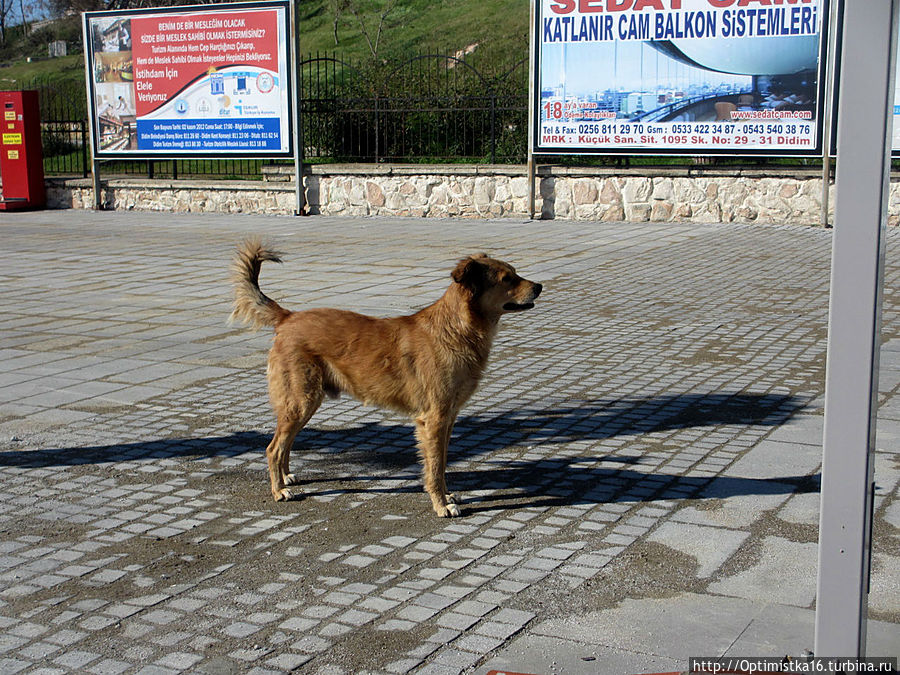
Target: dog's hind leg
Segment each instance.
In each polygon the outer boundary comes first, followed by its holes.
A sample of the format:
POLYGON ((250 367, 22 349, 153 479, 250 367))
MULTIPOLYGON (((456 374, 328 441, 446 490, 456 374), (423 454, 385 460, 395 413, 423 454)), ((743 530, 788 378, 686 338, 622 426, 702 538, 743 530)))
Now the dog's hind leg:
POLYGON ((286 486, 283 467, 288 461, 290 450, 296 435, 302 426, 298 420, 285 417, 279 417, 274 435, 266 451, 272 493, 275 501, 291 500, 295 495, 286 486))
POLYGON ((300 483, 298 477, 290 472, 289 466, 290 454, 295 437, 316 411, 324 398, 321 371, 312 363, 304 361, 296 362, 287 368, 281 367, 283 363, 278 355, 271 355, 269 362, 269 385, 270 395, 277 418, 276 430, 266 451, 272 494, 276 501, 290 500, 300 494, 286 487, 300 483))
POLYGON ((302 407, 292 410, 290 414, 279 415, 274 436, 266 451, 272 492, 276 501, 289 500, 299 495, 286 487, 300 483, 298 477, 289 471, 289 462, 292 445, 297 434, 309 420, 321 403, 322 396, 306 399, 302 407))
POLYGON ((426 413, 416 418, 416 436, 423 463, 423 480, 425 490, 431 498, 433 507, 438 516, 445 517, 453 517, 461 515, 458 507, 453 501, 449 501, 445 482, 446 448, 453 422, 443 415, 434 415, 426 413))

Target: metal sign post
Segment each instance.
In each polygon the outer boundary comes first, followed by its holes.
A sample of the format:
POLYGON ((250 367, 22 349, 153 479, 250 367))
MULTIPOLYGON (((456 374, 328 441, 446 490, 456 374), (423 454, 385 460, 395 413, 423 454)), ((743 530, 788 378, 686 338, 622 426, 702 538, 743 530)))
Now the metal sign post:
POLYGON ((298 89, 299 49, 299 22, 297 15, 295 1, 291 0, 290 7, 291 27, 292 33, 291 50, 292 105, 295 116, 293 130, 295 189, 295 210, 294 215, 302 215, 305 211, 305 202, 303 188, 303 174, 302 157, 303 147, 302 114, 299 106, 300 96, 298 89))
POLYGON ((533 147, 534 149, 534 104, 535 70, 534 66, 535 32, 534 28, 535 4, 538 0, 532 0, 530 4, 530 29, 529 52, 529 95, 528 118, 528 129, 527 140, 528 144, 527 159, 527 170, 528 190, 527 194, 529 215, 529 219, 534 219, 535 213, 535 169, 533 147))
POLYGON ((827 55, 826 62, 822 65, 825 76, 822 134, 822 196, 820 224, 824 227, 829 227, 829 200, 831 173, 832 135, 832 128, 834 116, 834 93, 837 79, 836 64, 837 43, 839 27, 838 17, 840 2, 834 1, 829 4, 829 16, 827 38, 827 55))
MULTIPOLYGON (((92 122, 88 124, 91 153, 91 169, 94 204, 94 210, 102 210, 103 206, 101 195, 100 167, 95 155, 96 142, 94 129, 94 125, 92 122)), ((90 93, 92 72, 89 49, 84 49, 86 91, 90 93)), ((87 24, 83 22, 83 44, 87 46, 90 44, 87 24)), ((89 109, 92 101, 88 100, 89 109)))
POLYGON ((890 139, 899 0, 851 0, 844 3, 843 43, 838 114, 836 188, 825 406, 825 421, 815 639, 816 657, 864 657, 865 649, 873 499, 873 468, 885 235, 890 166, 890 139))

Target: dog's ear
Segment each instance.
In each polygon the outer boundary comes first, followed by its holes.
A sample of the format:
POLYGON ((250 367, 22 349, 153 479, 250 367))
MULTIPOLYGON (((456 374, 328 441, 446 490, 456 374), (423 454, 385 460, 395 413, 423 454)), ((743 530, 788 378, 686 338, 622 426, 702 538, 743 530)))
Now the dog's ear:
POLYGON ((484 267, 478 260, 488 257, 484 254, 478 254, 476 255, 461 259, 451 274, 453 280, 476 294, 482 288, 485 277, 485 271, 484 267))

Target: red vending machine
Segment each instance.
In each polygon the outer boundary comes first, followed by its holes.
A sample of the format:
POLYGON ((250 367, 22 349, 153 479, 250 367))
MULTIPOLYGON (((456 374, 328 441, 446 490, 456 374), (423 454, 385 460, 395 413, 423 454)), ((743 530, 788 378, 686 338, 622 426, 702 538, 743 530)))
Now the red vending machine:
POLYGON ((43 208, 46 201, 41 141, 40 115, 37 91, 0 91, 0 163, 0 179, 2 183, 2 193, 0 197, 0 210, 27 209, 43 208))

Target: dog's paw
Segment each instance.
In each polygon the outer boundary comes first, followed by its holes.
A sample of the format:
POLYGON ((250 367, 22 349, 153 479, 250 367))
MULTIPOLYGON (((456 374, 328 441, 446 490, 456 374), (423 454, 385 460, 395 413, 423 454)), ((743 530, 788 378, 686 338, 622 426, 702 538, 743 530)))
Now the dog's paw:
POLYGON ((299 499, 301 495, 299 492, 295 492, 285 488, 278 491, 275 495, 275 501, 289 501, 299 499))
POLYGON ((458 502, 454 494, 446 494, 445 496, 445 500, 447 504, 451 504, 455 505, 459 503, 458 502))
POLYGON ((285 485, 296 485, 300 484, 300 480, 298 476, 293 473, 283 475, 283 481, 285 485))
POLYGON ((450 503, 442 507, 436 511, 440 517, 458 517, 461 515, 461 511, 457 505, 453 503, 450 503))

